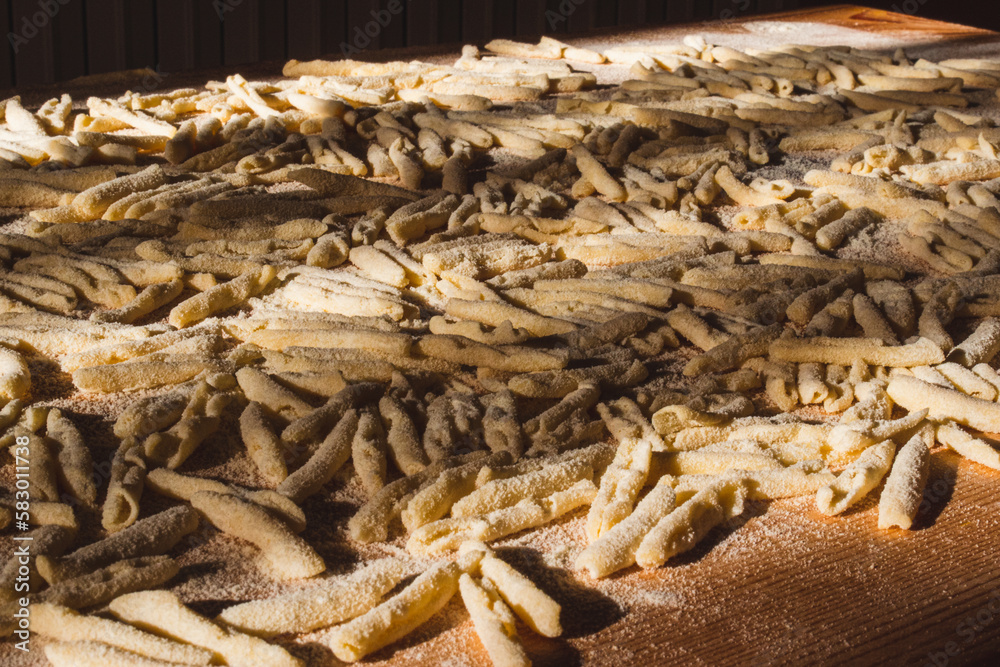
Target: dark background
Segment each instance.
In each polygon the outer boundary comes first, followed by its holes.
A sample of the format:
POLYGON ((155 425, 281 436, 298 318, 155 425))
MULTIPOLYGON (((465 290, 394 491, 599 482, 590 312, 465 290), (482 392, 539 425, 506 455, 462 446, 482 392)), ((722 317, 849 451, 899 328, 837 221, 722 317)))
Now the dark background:
MULTIPOLYGON (((0 32, 6 37, 0 48, 0 89, 69 80, 82 75, 145 67, 164 73, 294 58, 305 59, 327 54, 342 57, 341 43, 353 44, 357 29, 372 20, 371 11, 387 8, 390 0, 0 0, 0 32)), ((440 44, 483 43, 494 37, 532 38, 544 34, 578 33, 621 26, 650 25, 748 17, 756 14, 835 4, 818 0, 392 0, 402 4, 402 12, 393 16, 366 48, 371 49, 440 44)), ((955 0, 870 0, 866 5, 911 14, 1000 30, 1000 6, 993 0, 974 2, 955 0)))

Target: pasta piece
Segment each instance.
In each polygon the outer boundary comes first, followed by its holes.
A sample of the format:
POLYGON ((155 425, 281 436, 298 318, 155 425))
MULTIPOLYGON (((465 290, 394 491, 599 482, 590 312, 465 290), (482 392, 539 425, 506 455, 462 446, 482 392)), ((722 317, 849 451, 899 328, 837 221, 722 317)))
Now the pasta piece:
POLYGON ((403 268, 388 255, 371 246, 359 246, 350 250, 349 257, 350 261, 364 273, 374 278, 397 288, 404 288, 410 283, 403 268))
POLYGON ((484 580, 493 584, 503 599, 520 619, 535 632, 546 637, 559 637, 563 631, 560 620, 561 608, 559 604, 536 586, 533 582, 487 549, 480 562, 479 568, 484 580))
POLYGON ((1000 177, 1000 160, 994 159, 987 159, 968 163, 945 161, 914 165, 904 165, 899 169, 913 181, 921 185, 928 184, 945 185, 957 181, 974 181, 987 180, 1000 177))
POLYGON ((48 414, 46 422, 46 436, 57 444, 55 454, 58 467, 57 473, 61 484, 66 487, 73 498, 85 504, 92 505, 96 502, 96 488, 94 482, 93 464, 90 451, 78 429, 59 409, 51 409, 48 414))
POLYGON ((148 461, 158 463, 174 469, 181 465, 219 426, 221 414, 225 409, 233 394, 216 391, 203 379, 192 393, 180 420, 166 431, 152 434, 143 441, 144 458, 148 461))
POLYGON ((744 206, 761 206, 779 204, 782 200, 767 194, 753 190, 738 180, 733 174, 728 165, 723 165, 715 174, 715 182, 738 204, 744 206))
POLYGON ((213 334, 203 330, 173 331, 158 335, 94 346, 82 352, 66 354, 60 359, 64 369, 71 371, 84 367, 91 367, 103 364, 115 364, 155 353, 178 350, 178 347, 195 342, 207 335, 210 348, 215 348, 213 334))
POLYGON ((379 402, 379 414, 382 421, 389 453, 397 467, 405 475, 415 474, 426 467, 429 462, 428 458, 421 445, 420 439, 414 422, 403 403, 397 398, 391 395, 385 395, 379 402))
POLYGON ((257 369, 249 367, 245 367, 236 372, 237 381, 247 399, 262 404, 275 414, 289 420, 298 419, 313 411, 313 407, 293 392, 274 381, 271 377, 257 369))
POLYGON ((352 459, 356 473, 369 497, 373 496, 385 485, 386 469, 386 451, 388 447, 385 432, 379 419, 371 410, 365 410, 360 415, 352 440, 352 459))
POLYGON ((227 282, 211 288, 180 303, 171 310, 168 319, 173 326, 181 328, 197 323, 215 313, 241 304, 251 297, 256 296, 274 279, 277 273, 274 267, 266 266, 259 269, 249 271, 227 282))
POLYGON ((112 322, 126 324, 130 324, 161 307, 166 305, 178 297, 183 290, 183 284, 181 280, 175 279, 168 282, 156 283, 148 286, 132 299, 123 305, 115 309, 95 311, 91 316, 91 320, 97 322, 112 322))
POLYGON ((825 284, 801 294, 788 306, 786 314, 790 321, 801 326, 810 322, 814 316, 834 301, 849 289, 854 290, 859 289, 863 282, 863 273, 858 268, 851 272, 837 277, 825 284))
POLYGON ((149 359, 150 355, 145 360, 141 358, 137 360, 106 365, 82 367, 72 372, 73 384, 82 391, 110 393, 153 388, 168 385, 176 385, 190 380, 207 370, 219 372, 232 368, 223 362, 208 360, 201 355, 173 355, 169 360, 149 359))
POLYGON ((118 532, 135 523, 139 514, 139 504, 143 491, 146 474, 146 466, 141 445, 134 439, 130 438, 122 441, 112 461, 111 472, 107 494, 102 510, 102 526, 110 533, 118 532))
POLYGON ((190 498, 191 505, 214 526, 224 532, 251 542, 262 551, 262 556, 267 565, 267 571, 280 580, 315 576, 327 569, 323 559, 303 540, 297 536, 284 524, 257 505, 228 494, 222 494, 212 491, 199 491, 190 498))
POLYGON ((747 498, 751 500, 770 500, 814 495, 822 487, 830 484, 837 478, 832 473, 823 470, 821 461, 804 461, 789 467, 770 470, 728 472, 721 474, 688 474, 676 479, 675 492, 679 494, 694 493, 720 480, 739 478, 747 488, 747 498))
POLYGON ((28 395, 31 385, 31 374, 23 355, 13 350, 0 346, 0 399, 21 399, 28 395))
POLYGON ((500 371, 519 373, 540 371, 563 368, 567 364, 568 358, 554 353, 521 346, 491 346, 477 343, 460 336, 437 335, 432 334, 420 338, 414 346, 414 352, 420 355, 444 359, 455 363, 495 369, 500 371))
POLYGON ((633 512, 590 543, 577 558, 575 568, 587 570, 591 577, 598 578, 604 577, 635 563, 635 554, 645 535, 664 517, 674 510, 676 499, 671 477, 663 476, 651 491, 639 501, 633 512))
POLYGON ((251 400, 240 416, 240 433, 248 454, 259 472, 269 484, 276 486, 284 482, 288 475, 287 466, 284 457, 284 450, 278 436, 271 428, 268 423, 264 408, 261 404, 251 400))
POLYGON ((323 397, 328 399, 346 387, 342 374, 336 372, 328 373, 306 373, 280 372, 273 375, 283 384, 306 393, 323 397))
POLYGON ((205 491, 238 496, 258 505, 285 523, 295 532, 300 532, 305 529, 306 521, 304 513, 293 501, 274 491, 266 490, 252 491, 207 478, 187 476, 175 472, 167 468, 155 468, 148 473, 147 482, 152 489, 163 496, 188 501, 198 492, 205 491))
POLYGON ((68 608, 48 603, 31 604, 32 629, 49 638, 63 642, 99 642, 152 659, 175 663, 208 665, 213 657, 211 651, 179 643, 144 632, 126 624, 94 616, 82 616, 68 608))
POLYGON ((517 407, 513 393, 505 389, 488 395, 480 399, 484 409, 482 424, 483 428, 483 435, 486 446, 495 453, 506 452, 515 460, 520 458, 525 448, 525 438, 518 415, 517 407))
POLYGON ((949 353, 948 359, 969 368, 981 363, 989 363, 1000 350, 1000 320, 993 318, 987 318, 980 323, 975 332, 954 348, 949 353))
POLYGON ((386 558, 374 562, 346 577, 325 579, 315 586, 275 597, 238 604, 224 609, 217 619, 227 626, 248 634, 265 638, 287 633, 303 633, 345 622, 368 612, 378 604, 384 595, 397 585, 409 572, 410 567, 398 559, 386 558))
POLYGON ((36 501, 31 504, 28 514, 28 521, 30 525, 56 525, 68 528, 75 531, 79 528, 78 522, 72 506, 64 503, 36 501))
POLYGON ((353 443, 359 427, 359 416, 357 411, 348 409, 305 464, 282 481, 277 488, 278 492, 289 497, 294 503, 300 503, 320 490, 346 462, 351 455, 353 443))
POLYGON ((769 451, 757 453, 751 452, 716 451, 689 451, 672 453, 665 456, 658 462, 658 467, 666 474, 677 476, 699 474, 718 474, 733 470, 751 471, 780 469, 781 465, 774 454, 769 451))
POLYGON ((839 424, 830 431, 828 442, 831 450, 830 454, 831 458, 843 457, 848 458, 856 456, 869 447, 883 440, 896 437, 899 433, 904 433, 918 426, 927 416, 928 410, 913 411, 901 418, 894 420, 880 420, 870 421, 858 420, 839 424))
POLYGON ((486 649, 492 663, 498 667, 528 667, 531 663, 517 638, 516 629, 511 625, 504 622, 510 611, 502 600, 492 597, 486 589, 467 574, 462 574, 459 581, 459 587, 464 604, 472 619, 476 633, 486 649))
POLYGON ((947 362, 934 367, 934 370, 945 378, 949 389, 953 386, 968 395, 988 401, 996 401, 998 393, 994 386, 966 367, 952 362, 947 362))
POLYGON ((186 506, 172 508, 138 521, 127 528, 108 537, 83 547, 63 557, 38 556, 35 561, 38 571, 48 583, 53 584, 90 572, 118 561, 141 556, 159 555, 169 550, 185 536, 197 528, 199 521, 197 512, 186 506))
POLYGON ((478 435, 474 433, 480 418, 480 407, 475 396, 469 393, 450 392, 431 399, 427 407, 427 421, 423 437, 423 446, 430 460, 439 460, 448 456, 465 443, 472 449, 478 449, 478 435))
POLYGON ((801 402, 805 405, 821 403, 829 397, 829 389, 824 381, 825 369, 822 364, 812 363, 798 364, 797 375, 797 388, 801 402))
POLYGON ((412 553, 424 555, 440 554, 458 548, 464 541, 471 540, 487 542, 530 528, 543 525, 583 505, 591 503, 598 489, 589 479, 583 479, 564 491, 560 491, 540 500, 530 498, 521 501, 514 505, 483 515, 442 519, 425 525, 413 532, 407 542, 407 549, 412 553))
POLYGON ((374 383, 358 383, 346 387, 329 399, 327 403, 288 425, 281 434, 282 441, 288 446, 305 446, 317 440, 330 430, 344 415, 348 410, 356 409, 380 399, 384 389, 381 385, 374 383))
POLYGON ((987 364, 982 363, 975 365, 972 369, 975 374, 987 382, 998 390, 998 395, 1000 395, 1000 373, 987 364))
POLYGON ((540 316, 520 308, 503 303, 472 301, 457 299, 449 299, 445 305, 445 313, 456 318, 476 321, 496 328, 508 320, 514 327, 526 330, 536 337, 568 333, 575 330, 576 326, 564 320, 540 316))
POLYGON ((390 522, 401 512, 400 502, 403 498, 435 480, 443 470, 486 457, 486 452, 479 451, 468 454, 432 462, 419 472, 392 482, 384 487, 351 518, 348 525, 352 539, 364 542, 385 541, 388 536, 390 522))
POLYGON ((264 664, 276 667, 301 667, 302 663, 282 648, 251 636, 222 628, 186 607, 175 594, 167 591, 146 591, 122 596, 112 601, 109 606, 112 613, 120 619, 138 627, 174 638, 193 645, 206 648, 229 664, 264 664))
POLYGON ((850 339, 821 337, 799 338, 784 337, 770 343, 769 354, 775 360, 802 363, 808 362, 847 365, 853 364, 857 360, 870 365, 893 367, 910 367, 937 364, 944 361, 944 353, 938 345, 926 338, 921 338, 911 344, 899 346, 885 346, 880 339, 850 339))
POLYGON ((181 418, 190 398, 188 390, 177 390, 158 396, 141 399, 131 404, 119 415, 114 427, 115 435, 122 439, 133 438, 140 440, 153 433, 167 428, 181 418))
POLYGON ((889 470, 896 452, 895 446, 891 440, 885 440, 869 447, 839 475, 834 482, 819 489, 816 494, 816 500, 819 511, 830 516, 839 514, 858 502, 877 486, 889 470))
POLYGON ((685 305, 681 304, 667 314, 666 319, 669 325, 682 336, 705 352, 729 340, 729 335, 712 327, 685 305))
POLYGON ((72 203, 73 207, 82 215, 90 219, 100 218, 112 204, 119 199, 135 192, 148 191, 166 184, 166 175, 158 165, 152 165, 142 171, 117 178, 113 180, 98 184, 77 194, 72 203))
POLYGON ((400 593, 353 620, 332 630, 325 640, 337 658, 346 662, 355 662, 378 649, 399 639, 421 625, 444 606, 457 591, 460 571, 456 563, 442 563, 431 567, 412 582, 400 593))
POLYGON ((879 501, 878 527, 882 529, 897 527, 907 530, 911 528, 913 520, 920 506, 929 470, 930 460, 929 448, 934 436, 933 427, 928 426, 917 433, 901 448, 896 456, 879 501))
POLYGON ((172 559, 166 556, 152 556, 133 558, 119 561, 91 573, 60 581, 41 592, 38 597, 41 601, 76 609, 91 607, 105 603, 120 595, 162 586, 178 573, 179 565, 172 559))
POLYGON ((75 641, 47 643, 43 648, 46 657, 54 667, 172 667, 178 663, 171 661, 166 661, 147 657, 100 642, 84 641, 75 641))
POLYGON ((885 314, 872 298, 865 294, 855 294, 852 303, 854 318, 863 330, 865 338, 880 339, 886 346, 898 345, 898 338, 885 314))
POLYGON ((983 440, 974 438, 950 421, 937 426, 937 437, 939 441, 960 454, 964 457, 990 468, 1000 470, 1000 451, 983 440))
POLYGON ((481 472, 488 472, 492 467, 508 465, 513 461, 507 452, 498 452, 487 457, 442 471, 437 477, 412 496, 401 513, 402 522, 407 531, 412 532, 422 526, 439 519, 455 509, 455 503, 474 492, 480 482, 481 472))
POLYGON ((628 197, 624 187, 614 179, 587 149, 583 144, 575 144, 570 150, 576 161, 577 168, 588 181, 593 184, 597 191, 613 201, 623 201, 628 197))
POLYGON ((924 409, 929 409, 928 418, 937 421, 951 420, 984 432, 1000 432, 1000 405, 964 394, 959 391, 930 384, 914 377, 893 376, 886 390, 890 398, 904 408, 913 412, 924 409))
POLYGON ((767 350, 771 349, 782 332, 783 328, 781 324, 772 325, 753 329, 744 334, 738 334, 729 338, 724 342, 714 346, 706 352, 693 358, 684 368, 683 372, 685 376, 691 377, 713 372, 720 372, 735 369, 748 359, 762 355, 767 350))
POLYGON ((831 250, 841 245, 845 239, 876 223, 880 219, 876 213, 866 208, 859 208, 846 212, 843 216, 819 229, 815 234, 816 244, 820 249, 831 250))
MULTIPOLYGON (((620 429, 615 435, 619 442, 614 460, 601 476, 599 490, 587 516, 586 531, 588 540, 593 542, 632 513, 635 501, 649 474, 652 452, 660 447, 660 441, 650 424, 644 419, 635 419, 632 429, 620 429)), ((603 420, 608 423, 615 419, 618 405, 601 404, 597 408, 603 420)), ((626 412, 634 415, 639 412, 635 405, 625 407, 626 412)))
POLYGON ((565 461, 542 467, 538 470, 510 478, 493 480, 481 486, 456 502, 451 506, 451 516, 456 517, 469 517, 485 514, 515 505, 524 499, 537 499, 567 490, 582 480, 590 480, 593 476, 593 468, 588 462, 575 459, 565 461))
POLYGON ((742 513, 746 496, 746 487, 738 480, 723 480, 698 491, 692 498, 659 520, 643 538, 635 553, 635 560, 643 568, 661 567, 669 558, 690 549, 715 526, 742 513))

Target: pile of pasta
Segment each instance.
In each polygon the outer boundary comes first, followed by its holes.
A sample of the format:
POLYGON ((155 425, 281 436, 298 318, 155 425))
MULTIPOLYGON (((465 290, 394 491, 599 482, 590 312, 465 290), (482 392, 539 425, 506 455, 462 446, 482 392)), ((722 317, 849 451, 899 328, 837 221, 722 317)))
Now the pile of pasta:
MULTIPOLYGON (((0 204, 24 210, 0 235, 0 441, 30 483, 32 629, 53 638, 45 653, 54 664, 301 664, 269 638, 318 631, 340 660, 357 660, 417 628, 459 592, 495 665, 530 664, 515 632, 515 617, 546 637, 560 634, 558 605, 485 545, 584 509, 586 542, 575 565, 595 579, 629 567, 658 568, 755 502, 813 495, 821 513, 839 515, 879 488, 878 529, 911 529, 921 507, 931 453, 938 443, 983 466, 1000 470, 1000 453, 982 433, 1000 432, 1000 376, 992 365, 1000 346, 1000 132, 990 115, 1000 84, 1000 63, 982 60, 929 61, 850 48, 797 45, 742 52, 691 36, 684 43, 591 51, 546 38, 534 45, 499 40, 464 51, 452 67, 427 63, 289 62, 280 80, 251 82, 238 75, 196 88, 89 99, 83 109, 66 95, 31 112, 15 97, 0 103, 0 204), (292 595, 237 604, 209 621, 168 591, 199 523, 258 548, 260 573, 280 581, 315 580, 292 595), (402 539, 412 558, 377 561, 348 576, 330 576, 322 555, 302 537, 307 499, 346 485, 362 498, 344 537, 362 544, 402 539), (32 385, 32 372, 55 364, 80 401, 129 398, 112 425, 118 444, 109 460, 99 462, 69 413, 32 385), (198 474, 199 456, 235 429, 257 478, 252 488, 198 474), (768 178, 788 156, 806 156, 801 178, 768 178), (81 538, 80 517, 98 511, 103 531, 97 540, 81 538), (148 493, 174 503, 156 514, 143 510, 148 493)), ((0 571, 0 602, 14 604, 15 559, 0 571)), ((12 528, 16 504, 8 497, 0 506, 2 525, 12 528)))

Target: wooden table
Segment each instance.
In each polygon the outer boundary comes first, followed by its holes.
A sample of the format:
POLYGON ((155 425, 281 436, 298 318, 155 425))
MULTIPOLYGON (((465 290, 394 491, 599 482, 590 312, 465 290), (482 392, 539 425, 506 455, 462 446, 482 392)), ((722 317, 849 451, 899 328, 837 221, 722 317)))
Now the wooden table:
MULTIPOLYGON (((962 460, 950 452, 936 452, 924 506, 914 531, 877 531, 875 500, 834 520, 818 513, 810 499, 754 504, 738 522, 715 531, 697 548, 654 572, 631 569, 598 583, 565 568, 583 545, 582 512, 537 533, 501 542, 500 555, 531 575, 564 606, 565 636, 557 640, 545 640, 521 629, 535 665, 729 665, 814 664, 957 665, 996 664, 1000 649, 1000 473, 962 460), (535 546, 540 538, 550 547, 542 551, 535 546), (567 546, 561 553, 550 546, 558 542, 567 546)), ((968 44, 1000 58, 1000 34, 853 5, 714 23, 617 32, 601 30, 569 41, 589 46, 645 40, 676 40, 692 30, 745 36, 750 21, 811 22, 898 38, 898 45, 918 49, 944 42, 968 44)), ((370 657, 371 664, 460 666, 490 664, 455 599, 446 614, 429 622, 417 634, 370 657)), ((455 58, 458 49, 446 46, 364 54, 370 58, 455 58)), ((163 84, 164 88, 201 83, 223 71, 171 75, 163 84)), ((38 653, 25 660, 7 647, 0 651, 0 664, 41 664, 38 653)), ((280 74, 280 63, 263 63, 243 71, 248 77, 280 74)), ((795 41, 795 31, 770 42, 795 41)), ((66 84, 52 89, 75 92, 66 84)))
MULTIPOLYGON (((550 566, 528 535, 500 553, 542 581, 542 585, 563 604, 565 635, 561 640, 543 640, 522 627, 522 634, 535 665, 645 665, 932 665, 936 667, 997 664, 1000 659, 1000 473, 960 459, 954 452, 936 452, 917 526, 911 532, 877 530, 877 492, 859 508, 833 519, 818 513, 811 498, 755 505, 739 525, 718 529, 693 551, 650 573, 631 568, 603 583, 550 566)), ((696 31, 747 33, 745 24, 752 21, 811 22, 898 38, 899 45, 916 49, 944 41, 985 47, 1000 59, 1000 33, 862 7, 845 5, 730 21, 628 31, 628 41, 675 40, 696 31)), ((490 664, 468 621, 457 614, 454 622, 436 621, 403 649, 385 649, 369 659, 378 664, 490 664), (453 656, 457 645, 466 649, 465 661, 453 656)), ((603 30, 568 41, 596 47, 608 41, 623 42, 621 31, 603 30)), ((584 540, 582 512, 549 532, 584 540)), ((562 559, 568 565, 579 546, 562 559)), ((796 41, 792 31, 784 41, 796 41)))

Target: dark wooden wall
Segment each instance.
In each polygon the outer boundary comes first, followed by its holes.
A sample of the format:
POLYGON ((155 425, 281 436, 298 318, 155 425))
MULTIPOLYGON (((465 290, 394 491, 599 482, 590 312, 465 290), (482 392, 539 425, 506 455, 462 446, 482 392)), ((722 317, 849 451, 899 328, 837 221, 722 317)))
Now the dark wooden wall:
POLYGON ((651 25, 740 16, 796 7, 798 0, 0 0, 0 32, 7 37, 0 49, 0 88, 64 81, 82 75, 146 67, 165 73, 290 58, 312 58, 325 54, 342 56, 343 45, 372 49, 437 44, 482 43, 494 37, 524 37, 585 31, 606 27, 646 24, 651 25), (373 19, 371 11, 379 12, 384 23, 375 37, 356 38, 373 19))
MULTIPOLYGON (((617 26, 648 25, 737 18, 774 11, 834 4, 828 0, 0 0, 0 33, 7 37, 0 47, 0 89, 63 81, 87 74, 146 67, 165 73, 324 55, 343 57, 345 48, 363 50, 436 44, 483 43, 494 37, 534 38, 542 34, 576 33, 617 26), (372 11, 384 20, 374 37, 364 34, 365 27, 374 28, 372 11)), ((942 2, 938 0, 861 0, 869 6, 1000 30, 1000 12, 991 3, 942 2)))

